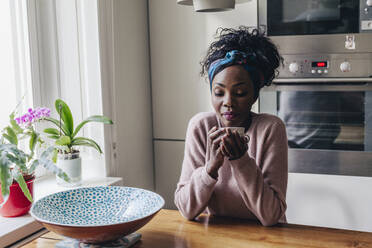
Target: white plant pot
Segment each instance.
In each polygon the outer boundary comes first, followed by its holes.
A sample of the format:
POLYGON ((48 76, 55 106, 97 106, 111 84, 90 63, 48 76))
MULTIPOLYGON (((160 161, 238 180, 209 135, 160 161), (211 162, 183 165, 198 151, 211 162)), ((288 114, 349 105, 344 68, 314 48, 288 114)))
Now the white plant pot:
POLYGON ((57 168, 58 167, 64 171, 68 176, 70 180, 70 182, 66 182, 63 178, 56 176, 56 180, 58 185, 68 187, 73 187, 81 185, 82 173, 81 163, 81 159, 79 155, 79 152, 71 154, 58 154, 57 164, 57 168))

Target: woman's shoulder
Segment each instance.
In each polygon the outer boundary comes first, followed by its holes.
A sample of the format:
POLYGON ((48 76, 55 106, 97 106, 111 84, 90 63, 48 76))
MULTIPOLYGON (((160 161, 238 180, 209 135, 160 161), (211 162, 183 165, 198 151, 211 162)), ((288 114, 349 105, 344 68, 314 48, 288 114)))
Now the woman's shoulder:
POLYGON ((217 117, 215 113, 213 112, 201 112, 196 114, 190 119, 189 123, 189 127, 199 128, 204 127, 208 129, 208 130, 212 127, 218 125, 217 117))
POLYGON ((275 126, 281 128, 285 128, 285 125, 282 120, 278 117, 274 115, 266 113, 253 113, 252 118, 252 123, 255 123, 257 127, 262 128, 266 128, 275 126))

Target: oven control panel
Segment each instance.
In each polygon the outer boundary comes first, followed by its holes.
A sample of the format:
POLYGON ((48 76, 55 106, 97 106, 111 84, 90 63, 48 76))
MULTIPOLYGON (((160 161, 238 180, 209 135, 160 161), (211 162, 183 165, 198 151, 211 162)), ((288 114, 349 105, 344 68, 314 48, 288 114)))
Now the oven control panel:
POLYGON ((359 28, 361 33, 370 32, 372 32, 372 0, 360 0, 360 5, 359 3, 360 8, 360 12, 359 16, 360 22, 360 26, 359 28))
POLYGON ((315 55, 281 55, 284 59, 284 66, 279 69, 279 78, 298 78, 341 77, 372 77, 372 54, 365 53, 363 54, 341 54, 315 55))

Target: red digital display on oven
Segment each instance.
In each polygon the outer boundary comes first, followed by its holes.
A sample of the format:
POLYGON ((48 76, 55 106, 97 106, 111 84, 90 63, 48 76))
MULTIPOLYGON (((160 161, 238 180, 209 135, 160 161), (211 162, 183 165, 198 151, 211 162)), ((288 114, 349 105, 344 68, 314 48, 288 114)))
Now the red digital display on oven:
POLYGON ((312 62, 312 67, 316 67, 320 68, 319 67, 321 68, 328 67, 328 65, 327 61, 316 61, 312 62))
POLYGON ((317 67, 325 67, 326 65, 326 63, 324 62, 318 62, 317 65, 317 67))

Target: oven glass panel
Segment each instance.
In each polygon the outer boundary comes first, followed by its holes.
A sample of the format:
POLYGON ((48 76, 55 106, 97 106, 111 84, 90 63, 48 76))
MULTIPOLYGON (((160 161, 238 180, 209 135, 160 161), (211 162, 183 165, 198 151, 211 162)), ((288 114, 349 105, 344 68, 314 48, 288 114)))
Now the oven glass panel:
POLYGON ((359 30, 359 1, 353 0, 267 0, 267 14, 268 36, 282 35, 296 35, 319 34, 357 33, 359 30))
POLYGON ((366 137, 368 132, 371 128, 370 125, 366 125, 366 118, 367 110, 366 95, 370 92, 343 92, 337 91, 333 92, 325 91, 280 91, 276 93, 277 95, 277 115, 285 122, 287 133, 289 148, 310 149, 343 150, 356 151, 362 151, 371 150, 371 142, 366 137))

